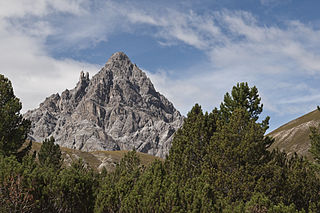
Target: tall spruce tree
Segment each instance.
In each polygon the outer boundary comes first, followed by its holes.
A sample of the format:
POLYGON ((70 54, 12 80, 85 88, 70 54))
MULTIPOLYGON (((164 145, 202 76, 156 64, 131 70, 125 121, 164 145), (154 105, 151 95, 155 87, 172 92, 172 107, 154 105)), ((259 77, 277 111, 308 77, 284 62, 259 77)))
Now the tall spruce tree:
POLYGON ((24 119, 20 113, 22 106, 18 98, 14 94, 11 82, 7 78, 0 74, 0 153, 6 156, 14 155, 21 161, 22 158, 27 152, 31 147, 31 143, 26 147, 22 150, 22 146, 25 142, 30 128, 30 121, 24 119))

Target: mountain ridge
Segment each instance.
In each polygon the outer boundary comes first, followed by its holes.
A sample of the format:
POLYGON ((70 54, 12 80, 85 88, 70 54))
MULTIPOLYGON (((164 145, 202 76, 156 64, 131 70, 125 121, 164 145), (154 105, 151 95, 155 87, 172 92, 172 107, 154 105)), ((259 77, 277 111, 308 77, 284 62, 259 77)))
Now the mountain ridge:
POLYGON ((98 73, 90 79, 88 74, 81 71, 79 80, 74 89, 70 90, 66 89, 61 95, 57 93, 50 96, 36 109, 26 112, 24 117, 32 121, 32 125, 30 139, 37 141, 41 141, 47 137, 53 136, 58 144, 65 147, 86 151, 101 150, 129 150, 133 149, 160 157, 165 157, 169 151, 173 134, 182 124, 183 120, 183 116, 174 108, 173 104, 162 95, 156 91, 151 81, 144 72, 139 69, 136 64, 132 63, 127 55, 122 52, 115 52, 108 60, 98 73))
POLYGON ((312 156, 309 150, 311 146, 309 137, 310 133, 310 127, 317 127, 320 123, 320 111, 316 109, 289 122, 272 131, 267 135, 274 138, 275 140, 274 144, 269 148, 273 149, 278 148, 283 151, 286 151, 289 156, 295 152, 300 155, 304 156, 311 160, 312 160, 312 156))

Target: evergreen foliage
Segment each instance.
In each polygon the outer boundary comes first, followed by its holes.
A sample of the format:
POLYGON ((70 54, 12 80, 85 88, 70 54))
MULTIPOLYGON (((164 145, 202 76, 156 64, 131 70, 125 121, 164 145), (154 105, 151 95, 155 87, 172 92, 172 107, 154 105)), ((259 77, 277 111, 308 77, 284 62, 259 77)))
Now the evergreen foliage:
POLYGON ((255 86, 251 88, 249 87, 247 83, 238 83, 237 85, 232 88, 231 95, 227 92, 224 97, 224 102, 221 103, 220 108, 224 120, 229 120, 229 119, 231 115, 236 109, 241 108, 245 109, 248 113, 250 117, 254 119, 255 121, 258 120, 259 116, 263 109, 263 104, 260 104, 261 100, 259 96, 257 88, 255 86))
MULTIPOLYGON (((34 156, 26 155, 22 159, 17 158, 18 149, 5 149, 1 145, 0 166, 0 212, 164 212, 210 212, 287 213, 320 212, 320 173, 319 166, 295 154, 290 157, 285 153, 278 150, 269 151, 268 148, 274 140, 264 135, 268 127, 268 117, 259 123, 259 117, 263 107, 256 87, 251 88, 245 83, 240 83, 232 89, 231 95, 227 93, 219 109, 215 108, 211 113, 203 112, 200 105, 196 104, 188 114, 182 127, 175 134, 169 154, 164 161, 155 160, 147 169, 141 165, 140 160, 135 151, 128 152, 112 172, 104 170, 99 174, 90 168, 81 160, 73 162, 71 166, 63 166, 60 147, 54 144, 54 138, 45 140, 38 154, 38 161, 34 156)), ((320 163, 320 134, 317 128, 311 129, 312 152, 317 162, 320 163)), ((4 136, 1 144, 7 144, 4 136)))
POLYGON ((54 206, 57 212, 82 212, 84 213, 93 212, 95 197, 95 191, 97 182, 91 169, 87 168, 83 161, 80 158, 80 160, 73 162, 71 166, 61 171, 53 182, 51 188, 54 200, 54 206))
POLYGON ((125 209, 132 209, 134 206, 131 205, 133 200, 129 199, 129 195, 137 181, 143 169, 140 166, 140 160, 134 151, 129 152, 123 157, 113 173, 107 175, 103 181, 101 190, 97 196, 97 199, 95 205, 95 212, 122 212, 127 210, 125 209))
POLYGON ((55 169, 59 169, 61 167, 62 163, 62 154, 60 150, 60 148, 58 144, 54 144, 55 141, 53 137, 50 137, 50 139, 45 139, 42 144, 42 145, 38 154, 38 157, 40 165, 47 167, 51 167, 55 169))
POLYGON ((31 142, 28 146, 21 150, 22 146, 25 142, 28 133, 30 129, 30 121, 23 119, 20 113, 22 106, 18 98, 14 94, 12 86, 10 81, 2 75, 0 73, 0 154, 7 156, 14 155, 20 160, 22 159, 25 154, 29 151, 31 147, 31 142))
POLYGON ((313 157, 319 165, 320 163, 320 133, 319 131, 320 125, 319 128, 311 127, 310 129, 311 133, 310 135, 311 147, 309 151, 312 153, 313 157))
POLYGON ((205 113, 204 115, 201 108, 197 103, 188 114, 186 119, 184 121, 183 127, 176 132, 166 163, 170 168, 173 173, 178 173, 177 178, 181 179, 185 179, 195 177, 201 174, 201 166, 204 162, 205 158, 203 157, 207 155, 209 148, 209 143, 210 139, 216 130, 216 122, 218 115, 216 108, 211 114, 205 113))

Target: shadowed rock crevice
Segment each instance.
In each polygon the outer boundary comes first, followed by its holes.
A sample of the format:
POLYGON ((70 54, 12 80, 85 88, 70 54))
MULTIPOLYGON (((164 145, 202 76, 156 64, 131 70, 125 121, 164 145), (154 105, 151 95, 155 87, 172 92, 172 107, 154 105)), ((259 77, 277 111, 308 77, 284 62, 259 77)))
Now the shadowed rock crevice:
POLYGON ((52 135, 61 146, 87 151, 100 150, 132 150, 132 149, 161 157, 165 157, 169 150, 174 132, 182 126, 183 118, 170 102, 162 95, 156 91, 152 83, 145 73, 139 69, 136 65, 131 62, 127 55, 121 52, 117 52, 110 57, 104 67, 95 75, 90 80, 88 73, 81 72, 79 81, 74 89, 70 90, 65 90, 61 95, 57 94, 49 96, 37 109, 28 112, 23 116, 32 121, 32 129, 30 137, 37 141, 41 141, 52 135))

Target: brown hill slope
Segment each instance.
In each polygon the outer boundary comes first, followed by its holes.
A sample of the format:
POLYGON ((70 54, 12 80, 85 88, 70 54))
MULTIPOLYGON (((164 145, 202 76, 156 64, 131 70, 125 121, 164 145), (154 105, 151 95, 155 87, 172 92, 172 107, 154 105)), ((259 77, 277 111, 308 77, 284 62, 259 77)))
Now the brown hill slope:
POLYGON ((310 136, 310 127, 314 126, 318 126, 320 122, 320 110, 315 110, 294 120, 282 126, 268 134, 271 137, 275 138, 275 143, 271 147, 271 149, 278 148, 288 153, 289 155, 295 152, 300 155, 306 156, 308 159, 312 159, 311 153, 309 153, 310 143, 309 134, 310 136))
MULTIPOLYGON (((69 166, 73 160, 76 160, 80 158, 88 165, 92 168, 96 170, 101 171, 104 166, 108 171, 113 171, 117 163, 119 163, 122 158, 128 151, 93 151, 87 152, 68 148, 64 147, 60 147, 64 161, 64 165, 69 166)), ((147 166, 157 159, 163 161, 163 159, 155 156, 144 153, 136 152, 139 157, 142 165, 147 166)), ((37 152, 40 150, 42 143, 32 142, 32 150, 37 152)))

